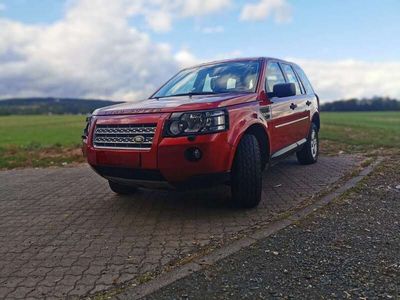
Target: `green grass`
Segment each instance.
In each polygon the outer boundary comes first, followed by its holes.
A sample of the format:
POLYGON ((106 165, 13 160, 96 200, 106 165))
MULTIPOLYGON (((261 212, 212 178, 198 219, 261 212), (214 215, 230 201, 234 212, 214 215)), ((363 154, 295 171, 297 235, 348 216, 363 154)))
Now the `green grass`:
POLYGON ((4 116, 0 117, 0 169, 10 169, 20 167, 38 167, 57 166, 84 161, 79 149, 81 141, 81 134, 85 125, 85 116, 77 115, 55 115, 51 116, 43 115, 31 115, 27 116, 4 116))
POLYGON ((77 147, 81 141, 81 134, 85 125, 85 116, 79 115, 55 115, 51 116, 43 115, 36 115, 32 116, 8 116, 0 117, 0 146, 1 148, 13 146, 22 147, 30 147, 35 148, 61 146, 64 147, 77 147))
MULTIPOLYGON (((31 167, 42 167, 83 161, 79 148, 81 141, 81 135, 85 122, 85 116, 77 115, 36 115, 34 116, 10 116, 0 117, 0 168, 31 167)), ((337 149, 342 149, 348 152, 364 152, 382 147, 390 149, 396 148, 400 150, 400 112, 373 112, 329 113, 321 113, 321 129, 320 136, 328 153, 328 147, 333 148, 333 153, 337 153, 337 149), (339 148, 335 146, 340 144, 339 148)))
POLYGON ((326 112, 321 113, 321 130, 320 135, 321 139, 357 147, 361 149, 373 149, 381 147, 388 148, 400 148, 400 112, 326 112))

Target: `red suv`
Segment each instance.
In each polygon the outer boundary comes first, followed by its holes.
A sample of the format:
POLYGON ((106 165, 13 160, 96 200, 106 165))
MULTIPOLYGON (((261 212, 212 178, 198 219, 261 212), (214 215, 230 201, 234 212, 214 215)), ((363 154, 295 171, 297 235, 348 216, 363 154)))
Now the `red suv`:
POLYGON ((296 64, 273 58, 242 58, 208 63, 185 69, 174 76, 148 99, 143 101, 120 104, 95 110, 88 119, 83 138, 83 150, 88 162, 97 173, 107 179, 112 190, 119 194, 132 194, 139 187, 171 187, 180 188, 205 187, 219 183, 230 184, 234 202, 242 207, 254 207, 261 201, 262 171, 277 160, 295 152, 301 164, 316 163, 318 155, 318 132, 320 127, 319 100, 303 70, 296 64))

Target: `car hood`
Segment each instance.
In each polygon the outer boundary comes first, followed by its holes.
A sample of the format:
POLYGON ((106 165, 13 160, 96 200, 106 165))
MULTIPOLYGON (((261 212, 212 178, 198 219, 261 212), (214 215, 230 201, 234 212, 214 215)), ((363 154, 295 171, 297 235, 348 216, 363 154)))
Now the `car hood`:
POLYGON ((131 114, 148 113, 171 112, 208 109, 233 105, 240 103, 254 101, 257 97, 257 93, 225 93, 227 94, 207 95, 193 95, 192 97, 186 96, 168 97, 157 99, 148 99, 140 101, 124 103, 105 107, 97 109, 93 112, 93 115, 114 115, 131 114))

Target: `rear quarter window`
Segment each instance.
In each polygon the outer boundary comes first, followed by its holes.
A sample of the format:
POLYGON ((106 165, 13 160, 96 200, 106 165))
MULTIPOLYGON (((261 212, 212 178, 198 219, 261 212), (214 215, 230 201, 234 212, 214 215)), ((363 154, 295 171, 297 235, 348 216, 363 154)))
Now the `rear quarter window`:
POLYGON ((314 91, 311 84, 303 70, 298 66, 296 65, 295 64, 294 68, 297 74, 300 78, 301 82, 302 82, 307 94, 314 94, 314 91))

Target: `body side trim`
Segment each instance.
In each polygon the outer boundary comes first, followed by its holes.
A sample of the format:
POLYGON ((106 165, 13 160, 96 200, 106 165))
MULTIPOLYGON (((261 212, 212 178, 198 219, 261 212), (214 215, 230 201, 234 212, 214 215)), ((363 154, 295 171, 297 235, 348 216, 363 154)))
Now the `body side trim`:
POLYGON ((288 122, 280 124, 275 126, 275 128, 278 128, 286 126, 294 123, 299 122, 310 118, 307 116, 299 119, 298 119, 288 122))
POLYGON ((284 154, 290 151, 291 151, 305 143, 308 140, 304 138, 299 141, 279 150, 272 155, 271 158, 275 158, 284 154))

